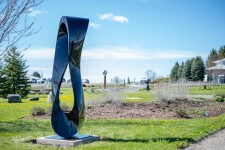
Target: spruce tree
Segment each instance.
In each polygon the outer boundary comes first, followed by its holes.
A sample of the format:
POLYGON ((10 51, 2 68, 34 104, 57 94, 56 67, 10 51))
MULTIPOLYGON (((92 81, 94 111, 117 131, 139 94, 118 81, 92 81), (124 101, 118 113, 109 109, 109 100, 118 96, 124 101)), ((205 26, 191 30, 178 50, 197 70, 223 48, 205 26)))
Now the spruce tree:
POLYGON ((3 86, 4 78, 2 71, 3 63, 3 62, 1 58, 0 59, 0 97, 4 96, 3 95, 3 87, 4 85, 3 86))
POLYGON ((28 66, 26 66, 26 62, 27 61, 23 60, 23 56, 20 51, 18 51, 16 47, 14 47, 12 48, 4 54, 4 64, 2 72, 6 80, 3 83, 3 96, 6 97, 8 93, 9 94, 18 94, 22 96, 23 97, 27 96, 28 92, 29 92, 30 86, 28 83, 27 70, 28 66))
POLYGON ((225 45, 223 46, 221 46, 218 52, 218 56, 220 60, 221 59, 225 58, 225 45))
POLYGON ((206 61, 206 66, 208 67, 212 67, 216 65, 213 63, 213 62, 217 60, 218 60, 218 54, 216 50, 214 49, 213 48, 208 56, 208 57, 206 61))
POLYGON ((178 72, 178 79, 182 79, 183 78, 182 74, 183 75, 184 66, 184 62, 183 61, 179 67, 178 72))
POLYGON ((171 71, 170 75, 170 79, 173 81, 177 81, 178 80, 178 76, 179 64, 177 61, 171 71))
POLYGON ((184 67, 183 74, 181 75, 185 78, 183 79, 190 80, 191 80, 191 67, 192 61, 195 59, 191 58, 193 59, 189 59, 185 62, 184 67))
POLYGON ((127 83, 130 84, 130 80, 128 76, 127 81, 127 83))
POLYGON ((204 63, 201 57, 199 56, 198 56, 192 61, 191 68, 191 80, 194 81, 203 81, 205 72, 205 68, 204 63))

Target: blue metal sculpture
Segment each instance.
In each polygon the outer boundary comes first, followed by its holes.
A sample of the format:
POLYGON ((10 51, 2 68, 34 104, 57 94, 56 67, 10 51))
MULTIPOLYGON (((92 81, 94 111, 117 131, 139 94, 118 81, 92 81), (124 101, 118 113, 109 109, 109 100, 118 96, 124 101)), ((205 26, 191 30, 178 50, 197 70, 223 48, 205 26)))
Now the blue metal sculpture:
POLYGON ((51 118, 52 126, 55 132, 60 136, 66 138, 70 138, 76 134, 84 121, 84 100, 83 93, 81 76, 80 71, 80 62, 82 49, 84 41, 88 26, 89 21, 88 19, 63 16, 60 21, 55 52, 52 80, 52 92, 54 100, 53 102, 53 106, 51 118), (64 113, 60 107, 60 101, 59 97, 60 89, 64 74, 68 65, 69 63, 69 68, 71 77, 71 81, 74 94, 74 105, 72 110, 68 113, 64 113))

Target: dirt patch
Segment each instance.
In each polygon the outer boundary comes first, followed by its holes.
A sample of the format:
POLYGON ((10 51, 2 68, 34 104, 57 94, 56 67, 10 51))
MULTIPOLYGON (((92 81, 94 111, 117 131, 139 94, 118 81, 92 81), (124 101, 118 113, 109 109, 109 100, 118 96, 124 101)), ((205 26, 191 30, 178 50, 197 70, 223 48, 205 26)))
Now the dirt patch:
POLYGON ((95 119, 100 118, 150 118, 155 119, 153 118, 162 119, 167 119, 190 118, 198 118, 207 116, 210 117, 217 116, 222 114, 225 113, 225 103, 222 103, 214 101, 195 101, 181 100, 178 100, 174 101, 163 101, 159 102, 139 103, 126 103, 120 104, 108 102, 100 105, 90 106, 86 108, 86 117, 95 119))
MULTIPOLYGON (((213 101, 200 101, 180 100, 176 100, 174 101, 149 102, 143 102, 137 103, 139 102, 125 103, 119 103, 107 102, 96 105, 86 106, 85 114, 86 118, 98 119, 121 118, 139 118, 166 119, 193 118, 209 117, 218 116, 225 113, 225 101, 224 103, 213 101)), ((38 116, 31 116, 28 118, 36 118, 45 119, 50 117, 50 114, 44 114, 46 115, 38 116)))

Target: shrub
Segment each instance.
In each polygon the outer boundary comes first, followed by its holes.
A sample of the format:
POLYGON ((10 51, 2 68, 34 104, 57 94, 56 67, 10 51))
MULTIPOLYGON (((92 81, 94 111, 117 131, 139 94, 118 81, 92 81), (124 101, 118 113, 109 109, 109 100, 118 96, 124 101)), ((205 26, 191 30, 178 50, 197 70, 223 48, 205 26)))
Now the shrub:
POLYGON ((34 106, 31 111, 33 116, 38 116, 45 115, 46 114, 45 109, 40 106, 34 106))
POLYGON ((225 94, 221 93, 219 93, 215 95, 215 97, 217 96, 221 96, 224 100, 225 97, 225 94))
POLYGON ((170 100, 181 99, 179 100, 189 99, 190 94, 189 93, 189 88, 187 84, 181 83, 174 83, 176 84, 168 83, 164 83, 160 84, 154 84, 153 89, 153 95, 154 95, 156 100, 170 100))
POLYGON ((70 109, 70 107, 65 103, 60 103, 60 108, 61 106, 62 111, 69 111, 70 109))
POLYGON ((95 89, 93 88, 91 88, 91 93, 95 93, 95 89))
POLYGON ((52 106, 48 106, 50 107, 47 107, 46 112, 47 114, 51 115, 52 111, 52 106))
POLYGON ((187 111, 185 109, 181 108, 178 108, 174 110, 181 118, 189 118, 188 115, 187 111))
MULTIPOLYGON (((61 110, 65 112, 66 112, 70 111, 70 107, 65 103, 60 103, 61 110)), ((49 106, 46 110, 47 115, 48 114, 51 114, 52 112, 52 106, 49 106)))
POLYGON ((91 100, 86 101, 86 105, 88 106, 93 105, 104 105, 106 103, 115 103, 119 106, 121 106, 123 104, 124 94, 123 92, 119 91, 113 91, 109 92, 104 92, 100 94, 98 94, 100 95, 91 100))
POLYGON ((219 102, 223 102, 224 100, 221 96, 217 96, 216 95, 215 100, 219 102))

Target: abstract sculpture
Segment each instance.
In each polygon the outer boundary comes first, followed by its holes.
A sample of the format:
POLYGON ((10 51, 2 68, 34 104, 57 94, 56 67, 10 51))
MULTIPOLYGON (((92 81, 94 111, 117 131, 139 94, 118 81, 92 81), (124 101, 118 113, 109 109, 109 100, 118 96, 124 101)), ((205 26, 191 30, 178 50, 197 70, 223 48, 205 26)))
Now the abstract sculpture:
POLYGON ((51 118, 52 126, 55 132, 60 136, 66 138, 70 138, 74 136, 78 131, 84 121, 84 100, 83 93, 81 76, 80 71, 80 62, 82 49, 84 41, 88 26, 89 21, 88 19, 69 17, 63 16, 60 21, 55 52, 53 68, 52 83, 52 92, 54 100, 53 101, 53 106, 51 118), (72 110, 68 113, 64 113, 60 107, 60 101, 59 97, 60 89, 63 77, 65 72, 68 65, 69 65, 69 68, 74 96, 74 105, 72 110))

